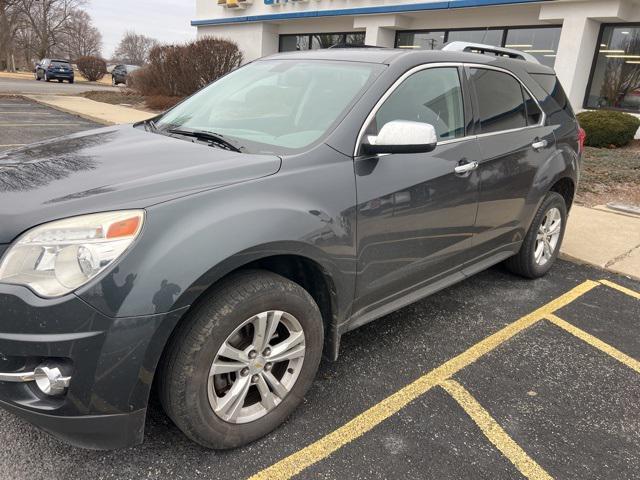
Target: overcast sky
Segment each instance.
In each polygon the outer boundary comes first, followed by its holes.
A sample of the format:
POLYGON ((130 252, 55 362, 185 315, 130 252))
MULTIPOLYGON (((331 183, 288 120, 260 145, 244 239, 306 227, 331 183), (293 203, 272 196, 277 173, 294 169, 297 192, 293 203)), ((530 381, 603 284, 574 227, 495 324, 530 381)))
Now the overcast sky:
POLYGON ((181 42, 195 38, 196 29, 190 26, 190 22, 195 16, 195 0, 88 0, 85 8, 92 17, 95 25, 101 32, 103 36, 103 55, 110 59, 125 30, 133 30, 137 33, 155 38, 164 43, 173 42, 181 42))

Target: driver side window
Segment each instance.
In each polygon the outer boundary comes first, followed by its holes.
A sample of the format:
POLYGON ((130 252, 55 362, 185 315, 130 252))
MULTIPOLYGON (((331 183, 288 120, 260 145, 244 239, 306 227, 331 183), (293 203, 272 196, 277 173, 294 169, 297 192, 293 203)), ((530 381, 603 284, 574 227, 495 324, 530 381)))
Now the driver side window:
POLYGON ((368 130, 368 134, 377 135, 381 128, 387 123, 394 120, 407 120, 431 124, 436 130, 438 141, 442 141, 457 138, 464 136, 464 115, 462 91, 457 67, 438 67, 422 70, 412 75, 403 82, 389 97, 383 104, 378 111, 368 130))

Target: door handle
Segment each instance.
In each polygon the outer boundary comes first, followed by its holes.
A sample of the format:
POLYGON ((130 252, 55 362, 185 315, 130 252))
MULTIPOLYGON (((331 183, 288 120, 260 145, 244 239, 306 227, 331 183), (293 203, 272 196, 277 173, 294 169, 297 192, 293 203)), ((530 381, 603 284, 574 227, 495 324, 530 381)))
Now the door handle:
POLYGON ((456 166, 454 170, 456 174, 464 174, 471 171, 476 169, 478 166, 478 162, 476 161, 472 161, 474 162, 471 162, 456 166))
POLYGON ((531 145, 534 150, 539 150, 544 148, 548 146, 548 144, 547 140, 540 140, 542 141, 537 141, 535 142, 531 145))

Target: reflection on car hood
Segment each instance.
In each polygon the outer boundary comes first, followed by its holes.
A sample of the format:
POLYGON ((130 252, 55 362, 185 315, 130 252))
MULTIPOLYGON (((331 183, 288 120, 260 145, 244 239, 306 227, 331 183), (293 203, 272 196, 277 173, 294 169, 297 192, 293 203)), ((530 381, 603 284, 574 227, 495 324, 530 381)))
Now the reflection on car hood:
POLYGON ((0 244, 9 242, 26 229, 45 222, 74 215, 124 208, 143 208, 157 203, 204 190, 271 175, 279 171, 281 160, 277 156, 242 154, 149 132, 127 125, 94 130, 32 145, 0 154, 0 244))

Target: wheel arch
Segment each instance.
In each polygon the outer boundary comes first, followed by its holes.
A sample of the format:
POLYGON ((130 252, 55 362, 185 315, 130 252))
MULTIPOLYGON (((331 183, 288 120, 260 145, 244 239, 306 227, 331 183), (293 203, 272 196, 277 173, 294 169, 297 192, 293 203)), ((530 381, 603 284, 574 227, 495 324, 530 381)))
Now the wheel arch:
POLYGON ((567 212, 569 212, 573 203, 576 189, 574 180, 568 176, 558 178, 548 191, 558 193, 564 198, 566 207, 567 207, 567 212))

